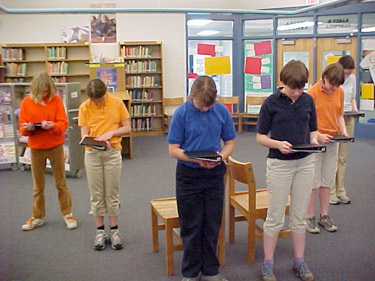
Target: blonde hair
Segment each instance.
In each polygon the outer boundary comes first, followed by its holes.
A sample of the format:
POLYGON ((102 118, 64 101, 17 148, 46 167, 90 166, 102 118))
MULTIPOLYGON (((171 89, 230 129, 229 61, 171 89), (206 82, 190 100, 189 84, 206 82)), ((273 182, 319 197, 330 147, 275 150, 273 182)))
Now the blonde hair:
POLYGON ((207 76, 201 76, 197 77, 193 84, 191 88, 190 95, 191 98, 197 101, 200 105, 205 106, 211 106, 216 102, 217 92, 216 85, 214 81, 211 77, 207 76))
POLYGON ((39 72, 33 77, 31 85, 31 99, 35 102, 42 105, 46 105, 45 104, 43 100, 43 88, 47 88, 49 92, 49 93, 48 97, 50 101, 56 94, 56 87, 52 79, 48 74, 47 72, 39 72))

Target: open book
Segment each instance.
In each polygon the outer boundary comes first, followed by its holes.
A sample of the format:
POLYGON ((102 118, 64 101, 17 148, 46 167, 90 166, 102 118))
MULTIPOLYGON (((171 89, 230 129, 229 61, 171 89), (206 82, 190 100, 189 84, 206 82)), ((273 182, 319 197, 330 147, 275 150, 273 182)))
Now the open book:
POLYGON ((291 151, 296 152, 302 152, 315 153, 319 153, 326 152, 326 146, 322 145, 305 144, 301 144, 299 145, 295 145, 291 147, 291 151))
POLYGON ((93 138, 95 137, 90 137, 86 136, 81 139, 79 143, 80 145, 84 145, 100 150, 106 150, 106 142, 102 141, 97 141, 93 138))
POLYGON ((184 151, 185 154, 191 159, 195 159, 207 161, 219 162, 222 161, 222 158, 217 152, 213 151, 205 150, 201 150, 203 151, 184 151))
POLYGON ((353 137, 347 137, 338 135, 333 137, 332 142, 354 142, 355 138, 353 137))
POLYGON ((359 118, 360 117, 365 117, 365 113, 363 112, 344 112, 344 116, 347 117, 359 118))

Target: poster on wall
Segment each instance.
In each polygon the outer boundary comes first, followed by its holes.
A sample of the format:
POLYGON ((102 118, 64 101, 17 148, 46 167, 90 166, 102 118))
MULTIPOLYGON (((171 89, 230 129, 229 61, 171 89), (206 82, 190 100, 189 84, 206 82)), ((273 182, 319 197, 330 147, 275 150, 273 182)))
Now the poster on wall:
POLYGON ((117 69, 115 68, 98 68, 96 71, 96 75, 98 79, 102 80, 105 84, 108 92, 117 92, 117 69))
POLYGON ((62 29, 62 39, 64 43, 69 43, 88 42, 89 40, 89 26, 87 25, 85 26, 69 26, 71 27, 63 26, 62 29))
MULTIPOLYGON (((91 37, 91 43, 117 43, 117 37, 116 32, 117 34, 116 23, 116 14, 92 14, 90 19, 91 37)), ((90 6, 92 8, 115 8, 117 4, 113 3, 91 3, 90 6)))
POLYGON ((244 43, 245 60, 244 75, 244 82, 245 96, 267 96, 271 95, 273 91, 272 87, 273 83, 273 74, 274 64, 272 50, 272 40, 246 40, 244 43))

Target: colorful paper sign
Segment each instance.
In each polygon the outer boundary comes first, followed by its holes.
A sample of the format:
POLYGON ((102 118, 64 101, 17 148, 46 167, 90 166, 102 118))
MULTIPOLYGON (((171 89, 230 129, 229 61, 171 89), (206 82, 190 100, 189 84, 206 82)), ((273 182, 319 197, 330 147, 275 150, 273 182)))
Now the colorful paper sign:
POLYGON ((261 41, 263 42, 254 43, 255 55, 258 56, 267 54, 271 54, 272 53, 271 48, 271 42, 269 41, 261 41))
POLYGON ((338 62, 338 60, 342 57, 340 56, 328 56, 326 60, 326 66, 327 66, 334 63, 338 62))
POLYGON ((248 57, 246 58, 245 69, 245 73, 249 74, 253 74, 260 75, 261 73, 261 58, 248 57))
POLYGON ((215 45, 207 44, 198 44, 197 49, 197 53, 201 55, 208 55, 215 56, 215 45))
POLYGON ((261 78, 261 88, 264 89, 270 89, 271 87, 271 76, 269 75, 263 75, 259 78, 261 78))
POLYGON ((231 73, 230 64, 230 57, 228 56, 222 56, 224 57, 219 57, 205 58, 205 74, 208 75, 212 75, 229 74, 231 73))

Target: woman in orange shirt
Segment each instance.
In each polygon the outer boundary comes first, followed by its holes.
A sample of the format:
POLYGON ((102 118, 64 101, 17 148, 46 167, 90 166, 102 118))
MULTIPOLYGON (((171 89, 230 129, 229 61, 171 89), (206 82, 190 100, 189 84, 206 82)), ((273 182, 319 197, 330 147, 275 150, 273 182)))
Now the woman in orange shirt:
POLYGON ((21 105, 19 120, 19 127, 21 134, 28 137, 28 146, 31 150, 31 166, 33 181, 33 197, 32 210, 33 216, 22 226, 22 230, 32 230, 36 227, 44 224, 45 210, 45 195, 44 197, 46 160, 49 159, 52 167, 60 205, 60 209, 64 217, 64 220, 68 229, 73 229, 77 227, 77 219, 72 216, 71 209, 72 205, 70 193, 66 183, 64 152, 63 146, 65 139, 64 133, 67 128, 68 124, 67 118, 63 104, 60 98, 56 94, 56 87, 51 77, 45 72, 40 72, 33 78, 31 86, 31 95, 24 98, 21 105))

